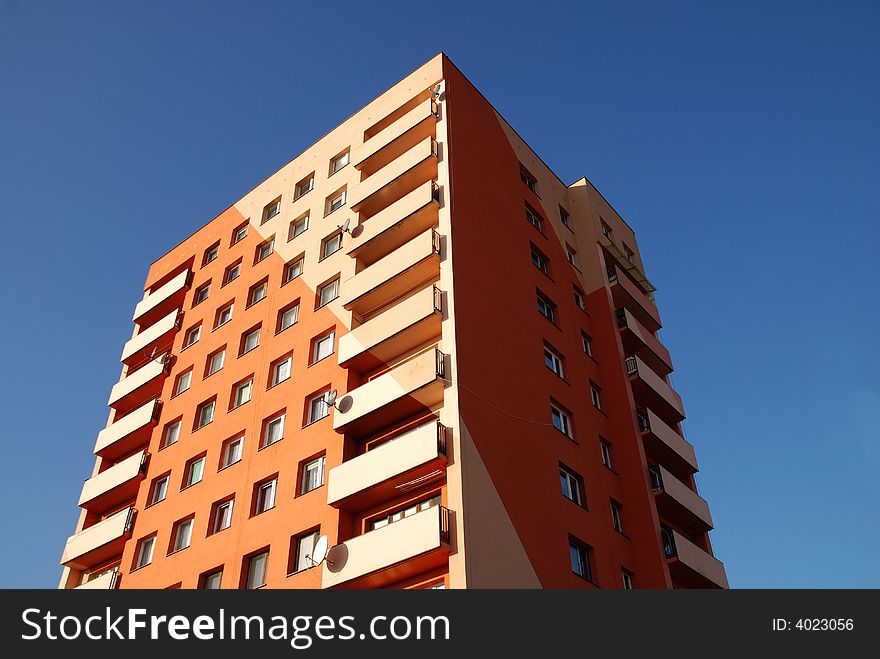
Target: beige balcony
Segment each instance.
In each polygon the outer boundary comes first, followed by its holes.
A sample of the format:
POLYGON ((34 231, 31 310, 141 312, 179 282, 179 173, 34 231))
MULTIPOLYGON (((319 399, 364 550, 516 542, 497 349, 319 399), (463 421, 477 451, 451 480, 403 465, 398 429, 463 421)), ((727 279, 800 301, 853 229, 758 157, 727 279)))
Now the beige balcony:
POLYGON ((616 307, 625 307, 630 310, 649 331, 656 331, 662 327, 657 306, 648 296, 645 290, 637 284, 618 266, 612 265, 609 269, 608 277, 613 299, 616 307))
POLYGON ((672 534, 674 541, 671 553, 667 550, 667 554, 670 561, 670 573, 675 581, 683 586, 690 588, 729 588, 726 572, 723 563, 673 529, 672 534))
POLYGON ((102 574, 75 587, 75 589, 86 590, 90 589, 105 590, 115 589, 118 581, 119 573, 118 571, 114 570, 102 574))
POLYGON ((444 386, 445 355, 437 349, 432 348, 408 360, 349 392, 337 402, 337 409, 334 415, 333 426, 337 432, 350 432, 363 435, 387 426, 394 422, 442 403, 444 386))
MULTIPOLYGON (((186 269, 152 292, 145 292, 143 299, 136 306, 132 318, 133 322, 136 322, 147 314, 156 310, 166 302, 177 298, 179 293, 181 293, 187 289, 192 282, 192 270, 186 269)), ((181 306, 177 303, 176 308, 181 306)))
POLYGON ((427 137, 433 136, 438 113, 436 101, 426 99, 371 137, 362 145, 352 150, 352 164, 361 171, 369 173, 385 164, 427 137))
POLYGON ((689 442, 648 408, 642 408, 637 412, 640 431, 647 450, 658 462, 667 465, 680 472, 690 474, 699 470, 694 448, 689 442))
POLYGON ((125 345, 122 352, 121 361, 125 362, 131 358, 137 356, 142 360, 150 357, 149 348, 172 332, 176 330, 178 326, 178 319, 179 311, 175 309, 170 313, 129 340, 125 345))
POLYGON ((449 522, 449 511, 441 506, 434 506, 381 528, 350 539, 332 548, 323 569, 322 588, 344 587, 374 588, 384 586, 441 566, 448 562, 449 522))
POLYGON ((616 310, 617 321, 625 351, 629 353, 639 353, 652 369, 661 373, 668 373, 673 370, 672 361, 669 352, 656 336, 649 331, 627 308, 623 307, 616 310))
POLYGON ((434 181, 427 181, 357 226, 351 231, 351 238, 347 244, 347 254, 358 259, 362 265, 370 265, 438 223, 438 202, 439 190, 434 181))
POLYGON ((428 137, 352 188, 349 204, 352 210, 366 216, 371 216, 399 199, 423 183, 436 178, 438 168, 437 145, 433 138, 428 137))
POLYGON ((89 510, 98 511, 111 509, 128 500, 132 500, 136 496, 139 484, 144 477, 147 454, 145 450, 134 454, 85 481, 79 501, 79 506, 89 510))
POLYGON ((161 382, 157 382, 156 379, 166 375, 165 359, 157 358, 125 377, 113 386, 108 401, 109 406, 125 407, 125 403, 130 401, 138 391, 149 385, 151 393, 153 389, 161 390, 161 382))
POLYGON ((421 485, 431 480, 442 478, 446 460, 446 428, 437 421, 431 421, 402 433, 389 441, 334 468, 329 472, 328 489, 328 503, 334 507, 352 510, 362 510, 400 495, 417 483, 421 485))
POLYGON ((161 404, 158 400, 154 399, 139 407, 108 426, 98 433, 94 453, 102 457, 110 458, 127 453, 138 446, 147 443, 153 428, 158 420, 161 409, 161 404))
POLYGON ((134 523, 135 513, 135 508, 127 508, 69 537, 64 550, 61 561, 63 565, 77 569, 87 569, 97 564, 107 561, 117 555, 121 554, 125 540, 129 537, 134 523))
POLYGON ((424 232, 365 269, 355 274, 343 284, 342 305, 357 316, 362 316, 379 308, 399 298, 408 292, 436 279, 439 275, 440 249, 440 235, 432 229, 424 232))
POLYGON ((442 292, 435 286, 429 286, 389 307, 343 336, 339 339, 338 360, 340 365, 361 372, 373 369, 390 362, 395 358, 441 335, 442 292))
POLYGON ((696 533, 705 533, 713 528, 713 524, 709 509, 708 503, 689 487, 661 465, 657 465, 656 469, 660 476, 661 483, 659 488, 655 489, 655 497, 658 511, 663 517, 680 526, 696 533))
POLYGON ((629 376, 637 404, 643 404, 651 408, 662 418, 668 422, 677 423, 685 418, 684 408, 681 399, 668 383, 664 380, 639 357, 635 355, 628 355, 625 360, 626 371, 629 376))

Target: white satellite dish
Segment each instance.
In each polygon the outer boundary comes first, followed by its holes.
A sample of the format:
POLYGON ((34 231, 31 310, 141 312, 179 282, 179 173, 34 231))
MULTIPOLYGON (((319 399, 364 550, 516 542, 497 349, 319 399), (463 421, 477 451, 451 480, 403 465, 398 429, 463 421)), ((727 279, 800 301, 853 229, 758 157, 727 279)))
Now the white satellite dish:
POLYGON ((325 400, 326 404, 330 406, 334 406, 338 395, 337 390, 334 389, 329 391, 325 394, 325 400))
POLYGON ((440 83, 439 83, 433 88, 432 93, 432 98, 435 99, 440 95, 442 87, 440 83))
POLYGON ((315 543, 312 554, 311 559, 313 566, 317 566, 324 562, 329 551, 329 541, 327 535, 321 535, 315 543))
POLYGON ((350 218, 345 221, 343 225, 338 225, 337 228, 341 230, 344 233, 350 233, 349 230, 351 220, 350 218))

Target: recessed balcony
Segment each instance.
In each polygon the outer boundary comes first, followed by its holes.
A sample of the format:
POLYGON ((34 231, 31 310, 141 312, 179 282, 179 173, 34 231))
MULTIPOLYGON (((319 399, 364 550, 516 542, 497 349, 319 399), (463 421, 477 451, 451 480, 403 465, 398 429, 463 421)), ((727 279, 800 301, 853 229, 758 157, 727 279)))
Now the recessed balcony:
POLYGON ((692 445, 648 408, 642 408, 637 411, 639 426, 647 451, 658 461, 681 473, 691 474, 698 471, 698 466, 695 451, 692 445))
POLYGON ((663 517, 678 525, 695 533, 705 533, 713 528, 713 524, 709 509, 708 503, 695 492, 661 465, 656 465, 655 470, 653 488, 658 511, 663 517))
POLYGON ((608 268, 608 278, 614 302, 616 307, 627 307, 649 332, 655 332, 662 327, 658 309, 655 303, 650 299, 645 291, 638 285, 621 269, 614 264, 608 268))
POLYGON ((150 358, 150 348, 164 339, 178 328, 179 322, 179 311, 175 309, 170 313, 129 340, 125 345, 122 352, 121 361, 125 362, 137 356, 139 361, 150 358))
POLYGON ((120 455, 124 455, 140 445, 148 443, 153 428, 158 420, 162 405, 158 399, 154 399, 139 407, 108 426, 98 433, 94 453, 102 457, 112 459, 120 455))
POLYGON ((111 509, 123 502, 134 499, 137 493, 139 484, 144 477, 147 457, 146 450, 134 454, 85 481, 79 501, 79 506, 91 511, 99 511, 111 509))
POLYGON ((121 553, 126 539, 130 536, 136 514, 135 508, 126 508, 91 526, 69 537, 64 550, 61 561, 62 565, 78 569, 86 569, 108 560, 121 553))
POLYGON ((627 308, 622 307, 616 310, 616 316, 624 348, 627 353, 638 353, 654 371, 666 374, 673 370, 672 361, 669 352, 656 336, 649 331, 627 308))
POLYGON ((358 259, 362 265, 370 265, 438 223, 439 189, 434 181, 427 181, 376 214, 354 227, 347 245, 347 254, 358 259))
POLYGON ((440 235, 432 229, 424 232, 365 269, 355 274, 343 284, 342 305, 357 316, 362 316, 374 311, 424 284, 435 280, 439 275, 440 252, 441 248, 440 235))
POLYGON ((158 394, 161 390, 161 381, 157 378, 164 377, 167 373, 166 361, 164 356, 149 361, 146 365, 129 374, 113 386, 108 401, 108 405, 123 409, 133 406, 136 399, 144 400, 152 394, 158 394))
POLYGON ((375 588, 388 585, 443 565, 448 562, 450 526, 449 511, 441 506, 434 506, 400 520, 346 541, 332 548, 323 569, 322 588, 344 587, 375 588))
POLYGON ((333 422, 334 429, 338 432, 352 432, 359 435, 364 435, 390 425, 407 417, 427 410, 442 403, 444 387, 445 355, 433 347, 394 367, 387 372, 354 389, 338 400, 333 422))
POLYGON ((411 110, 371 137, 360 146, 352 150, 352 165, 368 175, 427 137, 433 136, 438 115, 437 103, 431 99, 425 99, 411 110))
POLYGON ((116 588, 119 576, 118 570, 112 570, 104 573, 75 587, 75 589, 84 590, 94 589, 97 590, 111 590, 116 588))
POLYGON ((442 292, 435 286, 429 286, 382 311, 340 338, 338 352, 338 361, 341 366, 360 372, 374 369, 441 335, 442 292))
POLYGON ((675 581, 683 587, 692 588, 729 588, 726 572, 722 562, 674 530, 669 530, 671 538, 664 541, 671 575, 675 581))
POLYGON ((401 433, 389 441, 334 468, 329 472, 328 487, 328 503, 334 507, 357 511, 366 509, 382 501, 391 499, 427 482, 443 478, 445 469, 447 429, 435 420, 401 433))
POLYGON ((171 306, 178 310, 182 304, 182 294, 191 284, 193 273, 190 269, 186 269, 152 292, 145 292, 143 299, 136 306, 132 318, 133 322, 140 322, 144 326, 152 324, 149 318, 144 318, 147 314, 154 315, 160 314, 163 307, 167 312, 171 306))
POLYGON ((635 355, 630 355, 625 358, 626 371, 629 377, 637 404, 644 405, 650 408, 668 423, 678 423, 686 417, 681 399, 671 386, 654 371, 639 357, 635 355))
POLYGON ((424 182, 436 179, 438 167, 437 144, 433 138, 427 137, 418 144, 408 150, 372 175, 363 180, 352 189, 349 202, 351 209, 365 216, 372 216, 410 192, 424 182))

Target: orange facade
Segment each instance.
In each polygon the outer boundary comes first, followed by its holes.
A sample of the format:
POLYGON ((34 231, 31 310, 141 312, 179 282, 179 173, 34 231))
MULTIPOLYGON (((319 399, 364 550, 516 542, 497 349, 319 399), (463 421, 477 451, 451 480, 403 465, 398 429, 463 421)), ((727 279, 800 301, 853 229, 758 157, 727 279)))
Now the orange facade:
POLYGON ((122 350, 123 376, 111 391, 109 425, 97 436, 95 470, 83 489, 80 520, 64 551, 61 588, 636 587, 727 587, 723 566, 711 554, 709 511, 695 490, 696 457, 681 434, 682 402, 667 380, 672 360, 656 336, 660 320, 632 231, 586 179, 563 185, 445 56, 438 55, 339 126, 153 264, 133 318, 136 332, 122 350), (319 534, 332 546, 326 562, 315 566, 310 547, 319 534))

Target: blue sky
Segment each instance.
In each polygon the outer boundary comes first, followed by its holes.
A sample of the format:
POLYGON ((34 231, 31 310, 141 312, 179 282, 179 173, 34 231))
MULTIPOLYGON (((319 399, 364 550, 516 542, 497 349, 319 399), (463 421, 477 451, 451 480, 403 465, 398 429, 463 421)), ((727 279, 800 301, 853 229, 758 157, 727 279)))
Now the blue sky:
POLYGON ((0 182, 6 250, 0 265, 0 345, 3 461, 0 465, 6 540, 0 546, 0 587, 55 587, 62 544, 75 525, 77 494, 91 467, 90 449, 108 414, 104 404, 149 263, 207 221, 336 124, 438 51, 444 50, 565 182, 587 175, 635 229, 665 320, 663 335, 677 366, 674 381, 688 408, 687 437, 696 445, 702 469, 698 482, 717 522, 712 541, 735 587, 880 587, 880 463, 877 263, 880 155, 880 5, 874 2, 293 3, 39 2, 0 0, 0 182))

